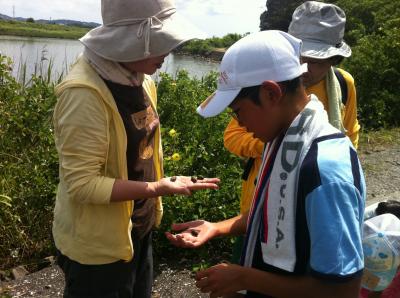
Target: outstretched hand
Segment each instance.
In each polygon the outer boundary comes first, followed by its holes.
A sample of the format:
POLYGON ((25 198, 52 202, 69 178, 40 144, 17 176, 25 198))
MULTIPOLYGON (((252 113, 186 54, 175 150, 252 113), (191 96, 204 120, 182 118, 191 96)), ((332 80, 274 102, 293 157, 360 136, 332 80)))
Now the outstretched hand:
POLYGON ((194 248, 198 247, 202 245, 209 240, 217 235, 215 224, 202 220, 193 221, 184 223, 174 224, 172 226, 172 231, 180 233, 174 234, 167 232, 165 234, 170 243, 178 247, 189 248, 194 248))
POLYGON ((217 178, 210 178, 196 179, 195 181, 193 177, 185 176, 172 176, 174 177, 169 177, 159 180, 157 186, 158 190, 157 192, 161 195, 170 195, 174 194, 191 195, 192 191, 208 189, 218 189, 218 183, 221 181, 217 178))

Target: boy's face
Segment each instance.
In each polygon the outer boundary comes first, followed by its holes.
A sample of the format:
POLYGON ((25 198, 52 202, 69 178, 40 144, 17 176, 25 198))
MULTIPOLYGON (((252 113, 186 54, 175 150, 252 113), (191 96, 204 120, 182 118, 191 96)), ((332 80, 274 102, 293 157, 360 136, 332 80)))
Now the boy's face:
POLYGON ((302 63, 307 63, 308 65, 308 72, 304 73, 302 77, 304 86, 307 87, 313 86, 319 82, 324 79, 328 72, 328 71, 332 65, 332 63, 331 59, 317 59, 305 57, 302 57, 301 60, 302 63))
POLYGON ((166 56, 168 56, 168 54, 160 56, 154 57, 153 57, 133 62, 125 62, 121 63, 124 67, 133 72, 142 73, 149 75, 151 75, 155 73, 162 65, 166 56))
POLYGON ((281 112, 279 105, 275 103, 268 98, 268 94, 260 87, 259 97, 260 95, 260 105, 256 104, 249 98, 242 98, 234 101, 230 106, 231 109, 240 125, 245 127, 248 131, 253 133, 255 137, 266 143, 274 139, 280 132, 282 128, 281 117, 279 116, 281 112))

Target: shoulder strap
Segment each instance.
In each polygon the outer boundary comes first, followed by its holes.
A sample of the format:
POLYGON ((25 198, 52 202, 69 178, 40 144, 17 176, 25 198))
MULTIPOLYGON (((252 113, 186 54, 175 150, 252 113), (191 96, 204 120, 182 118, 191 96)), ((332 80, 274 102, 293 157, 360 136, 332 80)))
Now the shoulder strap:
POLYGON ((241 178, 243 179, 241 180, 247 181, 248 178, 251 170, 254 164, 255 160, 254 158, 249 158, 244 167, 243 173, 241 178))
POLYGON ((343 105, 346 105, 348 96, 347 84, 345 79, 341 72, 336 68, 334 68, 334 72, 337 79, 338 79, 341 90, 341 97, 343 105))

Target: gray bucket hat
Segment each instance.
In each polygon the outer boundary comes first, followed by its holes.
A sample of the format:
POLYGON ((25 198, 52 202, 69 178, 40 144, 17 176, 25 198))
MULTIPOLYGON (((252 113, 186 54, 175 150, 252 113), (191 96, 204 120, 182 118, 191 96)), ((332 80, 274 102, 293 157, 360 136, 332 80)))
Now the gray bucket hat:
POLYGON ((177 13, 173 0, 101 0, 103 25, 100 26, 90 31, 80 39, 83 44, 98 55, 108 60, 120 62, 131 62, 141 60, 146 58, 160 56, 168 53, 181 44, 191 39, 198 38, 205 38, 205 34, 187 21, 177 13))
POLYGON ((294 12, 288 31, 291 35, 295 36, 303 41, 302 56, 319 59, 326 59, 334 56, 351 57, 351 48, 343 41, 346 19, 344 11, 336 5, 323 3, 315 1, 308 1, 297 7, 294 12))

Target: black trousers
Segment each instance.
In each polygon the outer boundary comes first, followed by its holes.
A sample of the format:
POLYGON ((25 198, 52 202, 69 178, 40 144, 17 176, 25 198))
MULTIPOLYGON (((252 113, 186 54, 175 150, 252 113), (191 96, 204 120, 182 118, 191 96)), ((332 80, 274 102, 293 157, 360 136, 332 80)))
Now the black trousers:
POLYGON ((59 253, 57 260, 58 265, 60 266, 65 276, 65 281, 64 298, 151 298, 153 279, 153 265, 152 242, 152 231, 143 238, 139 240, 134 239, 134 258, 129 262, 119 261, 114 263, 101 265, 86 265, 78 263, 59 253))

